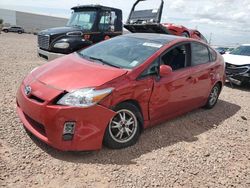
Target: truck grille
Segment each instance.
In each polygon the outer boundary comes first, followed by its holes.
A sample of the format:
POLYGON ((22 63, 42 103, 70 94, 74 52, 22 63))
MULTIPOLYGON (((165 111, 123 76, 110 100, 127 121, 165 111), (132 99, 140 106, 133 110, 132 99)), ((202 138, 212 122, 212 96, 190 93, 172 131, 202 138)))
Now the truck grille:
POLYGON ((49 49, 50 37, 49 35, 38 35, 38 44, 39 48, 44 49, 49 49))

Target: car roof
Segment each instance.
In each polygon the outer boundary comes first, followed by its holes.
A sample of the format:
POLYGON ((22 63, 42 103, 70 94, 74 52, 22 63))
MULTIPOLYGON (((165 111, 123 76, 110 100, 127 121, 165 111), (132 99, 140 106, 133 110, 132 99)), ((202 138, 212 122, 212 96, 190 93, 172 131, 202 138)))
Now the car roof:
POLYGON ((162 44, 166 44, 172 41, 180 39, 189 39, 187 38, 181 37, 179 36, 163 34, 147 33, 131 33, 133 34, 129 34, 121 35, 127 37, 142 39, 149 40, 151 40, 162 44))

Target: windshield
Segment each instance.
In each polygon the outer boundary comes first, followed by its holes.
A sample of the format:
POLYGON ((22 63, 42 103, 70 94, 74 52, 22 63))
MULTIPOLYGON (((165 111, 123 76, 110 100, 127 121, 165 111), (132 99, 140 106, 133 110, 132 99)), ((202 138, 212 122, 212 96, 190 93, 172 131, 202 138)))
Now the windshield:
POLYGON ((79 27, 84 30, 91 30, 93 25, 95 21, 96 15, 96 11, 83 11, 81 12, 73 12, 70 19, 67 24, 67 26, 75 27, 79 27))
POLYGON ((238 47, 231 52, 230 54, 237 55, 250 56, 250 46, 241 46, 239 47, 238 47))
POLYGON ((81 57, 93 60, 100 61, 104 64, 107 64, 111 66, 122 68, 132 69, 137 66, 141 64, 148 58, 155 53, 158 49, 162 47, 161 43, 150 40, 125 36, 121 36, 97 44, 83 50, 78 53, 81 57))

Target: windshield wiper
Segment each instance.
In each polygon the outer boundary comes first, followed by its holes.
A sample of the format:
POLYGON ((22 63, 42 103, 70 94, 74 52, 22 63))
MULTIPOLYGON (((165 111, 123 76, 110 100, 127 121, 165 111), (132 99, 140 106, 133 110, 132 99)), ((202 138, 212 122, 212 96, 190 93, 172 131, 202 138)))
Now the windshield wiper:
POLYGON ((113 66, 111 67, 122 68, 118 66, 110 63, 100 58, 99 58, 88 56, 89 59, 96 60, 101 62, 106 65, 113 66))
POLYGON ((108 62, 103 60, 103 59, 90 56, 84 55, 79 52, 76 53, 82 57, 82 58, 89 59, 101 62, 103 64, 118 68, 122 68, 121 67, 114 65, 108 62))

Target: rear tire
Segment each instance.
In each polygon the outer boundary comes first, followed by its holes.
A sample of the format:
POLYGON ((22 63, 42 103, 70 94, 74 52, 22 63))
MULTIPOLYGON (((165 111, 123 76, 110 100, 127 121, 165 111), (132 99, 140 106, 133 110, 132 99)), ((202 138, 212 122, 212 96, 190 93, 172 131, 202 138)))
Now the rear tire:
POLYGON ((106 129, 103 142, 105 146, 106 146, 113 149, 119 149, 127 147, 134 145, 137 141, 139 137, 141 128, 142 127, 140 123, 141 114, 137 107, 134 105, 130 103, 123 103, 114 108, 117 113, 114 117, 112 117, 106 129))
POLYGON ((22 34, 22 31, 18 31, 18 34, 22 34))
POLYGON ((2 30, 6 33, 8 33, 8 30, 2 30))
POLYGON ((216 104, 218 100, 219 95, 221 90, 221 87, 219 83, 217 83, 212 89, 209 95, 206 105, 204 107, 207 109, 212 109, 216 104))

